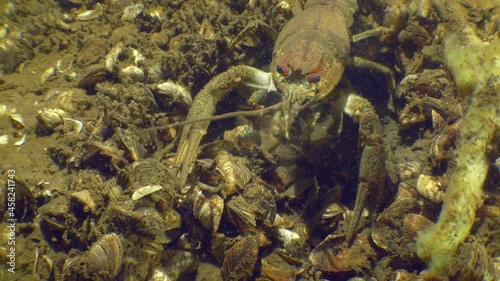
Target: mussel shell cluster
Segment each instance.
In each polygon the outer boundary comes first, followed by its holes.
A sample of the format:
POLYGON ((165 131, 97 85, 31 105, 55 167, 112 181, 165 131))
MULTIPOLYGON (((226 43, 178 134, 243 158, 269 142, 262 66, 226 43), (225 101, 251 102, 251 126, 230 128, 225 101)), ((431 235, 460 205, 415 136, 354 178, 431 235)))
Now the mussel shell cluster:
POLYGON ((6 73, 10 73, 15 71, 16 67, 23 62, 32 58, 34 54, 31 45, 31 38, 26 37, 27 32, 22 32, 18 27, 11 24, 5 24, 0 27, 0 33, 4 35, 0 39, 0 60, 1 70, 6 73))
POLYGON ((409 246, 416 241, 414 241, 417 232, 424 229, 432 224, 432 222, 423 216, 419 214, 420 210, 420 206, 417 200, 411 197, 406 197, 395 202, 383 211, 377 219, 372 228, 372 232, 371 236, 375 244, 386 251, 395 254, 408 257, 413 256, 412 247, 409 246))
MULTIPOLYGON (((326 163, 307 160, 317 171, 302 173, 300 165, 309 146, 301 136, 292 146, 278 140, 270 146, 273 130, 281 121, 264 116, 223 120, 220 128, 211 128, 191 171, 189 185, 175 188, 178 165, 173 159, 181 126, 156 131, 149 128, 183 121, 196 93, 215 75, 235 64, 261 65, 260 56, 271 56, 273 40, 264 40, 259 32, 237 42, 250 14, 279 31, 297 11, 294 1, 158 1, 126 0, 70 0, 66 1, 42 1, 39 7, 49 3, 48 20, 28 23, 32 7, 20 1, 4 1, 0 6, 3 21, 0 30, 0 86, 9 98, 1 107, 15 129, 15 137, 24 136, 16 145, 33 140, 40 141, 58 166, 51 164, 33 179, 22 180, 27 174, 22 171, 16 182, 16 216, 23 238, 36 243, 34 278, 56 280, 168 280, 189 279, 202 262, 216 263, 224 280, 248 280, 265 276, 272 280, 344 278, 361 272, 365 276, 376 275, 379 268, 396 280, 440 280, 432 274, 418 276, 415 269, 423 267, 413 251, 417 233, 431 225, 435 211, 442 203, 446 189, 447 167, 460 140, 459 129, 466 105, 439 53, 445 28, 438 19, 446 10, 438 7, 441 1, 422 0, 406 1, 360 1, 370 6, 385 5, 378 15, 366 8, 358 9, 355 29, 363 30, 380 19, 380 27, 390 27, 394 33, 382 35, 382 42, 397 43, 396 64, 387 65, 404 77, 397 87, 393 112, 399 119, 399 136, 408 144, 416 140, 405 154, 395 150, 406 145, 392 143, 388 145, 402 159, 387 159, 396 167, 391 184, 398 187, 397 193, 388 186, 385 191, 394 202, 383 201, 384 210, 366 210, 362 229, 351 245, 347 245, 343 234, 352 217, 347 198, 330 191, 341 185, 345 191, 358 176, 342 170, 338 175, 315 165, 326 163), (35 103, 31 117, 10 110, 11 102, 17 98, 35 103), (32 86, 13 85, 9 75, 13 72, 38 74, 32 86), (287 267, 270 267, 265 260, 271 255, 276 259, 287 267), (42 175, 61 176, 62 180, 37 178, 42 175), (49 56, 50 64, 37 69, 49 56), (23 237, 33 228, 32 236, 23 237)), ((490 258, 491 245, 476 236, 465 241, 459 250, 460 258, 455 259, 448 275, 457 280, 488 280, 489 273, 499 273, 500 258, 490 258)), ((498 6, 480 11, 480 0, 468 10, 482 36, 498 37, 498 6)), ((0 217, 7 217, 6 178, 0 180, 0 217)), ((496 219, 500 211, 495 205, 479 210, 496 219)), ((227 111, 243 109, 231 93, 227 111)), ((327 118, 311 109, 302 113, 310 120, 327 118)), ((493 147, 494 169, 500 168, 497 152, 493 147)), ((322 146, 321 152, 338 145, 333 142, 322 146)), ((353 130, 345 130, 346 139, 354 138, 353 130)), ((329 123, 322 119, 304 125, 329 123)), ((496 202, 494 196, 487 197, 484 202, 496 202)), ((45 10, 35 17, 46 17, 45 10)))
POLYGON ((277 212, 275 198, 271 191, 267 189, 263 186, 258 184, 250 184, 246 186, 241 195, 231 197, 226 204, 226 211, 227 219, 234 225, 243 230, 248 230, 255 229, 260 222, 265 226, 272 226, 275 220, 277 212))
POLYGON ((122 243, 118 235, 114 233, 110 233, 103 236, 96 242, 85 252, 77 256, 66 259, 64 264, 62 273, 64 280, 113 280, 121 270, 124 257, 124 251, 122 243))
POLYGON ((146 186, 161 186, 162 188, 157 191, 150 194, 149 198, 155 202, 164 206, 165 209, 173 206, 174 189, 173 182, 169 175, 165 166, 160 162, 152 158, 147 158, 147 159, 136 161, 129 168, 130 172, 128 172, 128 188, 132 193, 137 190, 146 186))

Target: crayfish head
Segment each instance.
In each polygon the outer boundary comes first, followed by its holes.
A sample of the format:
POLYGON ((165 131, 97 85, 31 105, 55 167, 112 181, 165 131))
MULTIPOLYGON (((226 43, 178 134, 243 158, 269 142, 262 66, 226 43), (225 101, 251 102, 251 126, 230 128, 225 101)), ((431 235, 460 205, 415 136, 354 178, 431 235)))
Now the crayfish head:
POLYGON ((311 83, 306 80, 297 73, 293 73, 287 77, 280 75, 279 76, 275 75, 274 78, 275 85, 282 96, 282 105, 280 110, 274 115, 272 127, 275 135, 279 135, 289 141, 289 133, 293 123, 298 113, 318 100, 319 96, 318 94, 320 90, 317 83, 311 83))
POLYGON ((322 100, 332 93, 341 79, 346 65, 348 53, 348 47, 331 46, 331 42, 321 34, 313 30, 306 32, 299 32, 282 41, 277 42, 275 47, 272 68, 272 74, 274 82, 277 88, 281 92, 283 99, 283 108, 279 114, 280 124, 282 128, 284 136, 287 137, 290 128, 298 112, 315 102, 322 100))
POLYGON ((336 87, 343 75, 349 56, 349 45, 332 45, 332 41, 316 31, 312 30, 307 32, 299 32, 291 36, 285 40, 276 44, 273 57, 272 67, 273 79, 278 88, 281 83, 283 86, 290 85, 287 87, 316 87, 317 91, 318 99, 323 99, 331 93, 336 87))

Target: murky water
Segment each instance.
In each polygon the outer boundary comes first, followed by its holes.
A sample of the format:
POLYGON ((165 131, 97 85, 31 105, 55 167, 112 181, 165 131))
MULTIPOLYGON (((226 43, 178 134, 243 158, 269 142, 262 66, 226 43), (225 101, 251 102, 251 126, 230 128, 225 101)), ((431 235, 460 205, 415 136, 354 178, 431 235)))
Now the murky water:
POLYGON ((496 280, 500 277, 499 201, 500 160, 498 75, 500 4, 497 0, 404 0, 392 1, 360 0, 337 14, 343 6, 320 6, 321 17, 303 16, 316 8, 303 5, 307 1, 152 1, 128 0, 1 1, 0 62, 0 156, 1 207, 0 242, 1 280, 316 280, 346 280, 357 277, 367 280, 496 280), (197 120, 213 109, 216 115, 232 116, 211 122, 198 147, 192 146, 194 162, 182 162, 181 133, 191 125, 175 126, 186 119, 192 104, 202 109, 189 120, 197 120), (429 243, 419 233, 436 225, 441 213, 442 230, 451 224, 461 226, 450 233, 437 232, 429 243), (254 79, 247 72, 233 75, 226 71, 237 64, 272 72, 272 76, 252 70, 268 80, 254 79), (227 96, 216 105, 203 101, 200 92, 227 96), (339 71, 330 75, 333 63, 327 57, 331 52, 341 57, 339 71), (314 98, 337 73, 339 81, 323 96, 314 98), (281 102, 297 111, 288 127, 281 102), (342 25, 348 27, 354 43, 338 37, 342 25), (186 185, 179 186, 179 168, 184 164, 187 174, 186 185), (359 190, 366 190, 367 199, 355 201, 359 190), (322 36, 335 46, 322 49, 322 36), (279 91, 266 92, 271 86, 272 77, 279 91), (261 84, 259 93, 247 84, 261 84), (284 27, 295 16, 301 20, 291 25, 284 27), (360 219, 352 214, 357 203, 360 219), (364 97, 358 106, 354 94, 364 97), (339 26, 323 25, 331 21, 338 22, 339 26), (276 42, 284 48, 273 51, 276 42), (314 70, 305 70, 317 60, 314 70), (279 81, 293 85, 285 89, 279 81), (473 165, 479 169, 462 172, 473 165))

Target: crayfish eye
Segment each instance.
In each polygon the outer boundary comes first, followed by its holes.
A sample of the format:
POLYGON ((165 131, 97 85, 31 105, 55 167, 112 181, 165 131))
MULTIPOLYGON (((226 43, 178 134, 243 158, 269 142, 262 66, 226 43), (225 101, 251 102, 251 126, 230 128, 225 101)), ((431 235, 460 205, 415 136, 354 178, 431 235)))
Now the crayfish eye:
POLYGON ((281 64, 279 65, 278 65, 276 69, 278 73, 279 73, 284 76, 288 76, 289 75, 291 71, 289 66, 285 64, 281 64))
POLYGON ((319 74, 313 73, 309 73, 311 74, 308 74, 306 78, 309 83, 318 83, 320 81, 321 77, 319 74))

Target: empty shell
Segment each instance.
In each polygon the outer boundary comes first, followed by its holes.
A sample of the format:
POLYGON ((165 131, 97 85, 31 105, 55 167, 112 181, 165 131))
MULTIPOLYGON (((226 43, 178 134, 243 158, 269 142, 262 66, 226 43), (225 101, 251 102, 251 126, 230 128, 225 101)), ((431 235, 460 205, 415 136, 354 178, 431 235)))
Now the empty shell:
POLYGON ((13 113, 9 115, 10 119, 12 124, 15 129, 20 130, 26 127, 25 123, 24 122, 24 118, 19 114, 13 113))
POLYGON ((142 81, 144 78, 144 71, 141 69, 135 66, 131 65, 132 66, 125 67, 125 68, 121 70, 122 75, 129 78, 133 81, 142 81))
POLYGON ((188 90, 183 86, 179 84, 174 83, 171 81, 167 81, 157 85, 155 93, 160 103, 164 108, 169 109, 179 108, 187 111, 190 107, 192 102, 192 98, 188 90))
POLYGON ((57 69, 59 73, 64 73, 71 69, 74 61, 75 59, 73 55, 71 54, 67 54, 57 61, 56 66, 57 69))
POLYGON ((140 188, 136 190, 135 191, 132 195, 132 200, 137 200, 145 196, 150 194, 163 188, 161 185, 149 185, 140 188))
POLYGON ((102 13, 102 7, 99 3, 96 5, 96 9, 92 10, 88 10, 77 14, 75 18, 80 21, 86 21, 98 18, 102 13))

